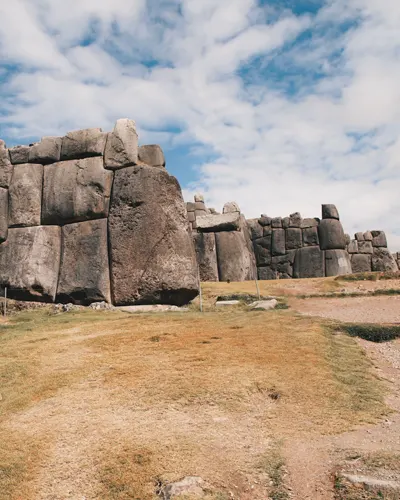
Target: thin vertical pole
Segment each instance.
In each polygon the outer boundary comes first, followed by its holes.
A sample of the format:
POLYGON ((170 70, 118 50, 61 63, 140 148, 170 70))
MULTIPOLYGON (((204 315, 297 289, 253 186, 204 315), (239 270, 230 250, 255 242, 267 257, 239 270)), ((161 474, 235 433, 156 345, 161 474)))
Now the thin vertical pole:
POLYGON ((261 300, 261 297, 259 287, 257 278, 255 278, 256 289, 257 289, 258 300, 261 300))
POLYGON ((7 287, 5 287, 5 295, 4 299, 5 297, 4 304, 4 315, 6 318, 7 314, 7 287))
POLYGON ((200 312, 203 312, 203 307, 202 292, 200 276, 200 272, 198 273, 199 279, 199 292, 200 308, 200 312))

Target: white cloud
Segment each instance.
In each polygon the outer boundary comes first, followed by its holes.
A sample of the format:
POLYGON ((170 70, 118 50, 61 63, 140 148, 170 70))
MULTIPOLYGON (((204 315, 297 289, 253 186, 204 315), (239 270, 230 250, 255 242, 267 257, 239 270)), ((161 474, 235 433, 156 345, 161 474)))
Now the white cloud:
POLYGON ((199 189, 204 191, 208 202, 220 209, 225 201, 236 199, 249 218, 264 212, 283 216, 298 210, 307 216, 317 216, 322 203, 336 203, 347 231, 381 228, 388 232, 391 248, 400 250, 400 99, 400 3, 396 0, 328 0, 316 16, 295 16, 289 12, 278 12, 270 6, 262 8, 253 0, 75 0, 65 2, 47 0, 15 0, 1 7, 0 46, 5 61, 21 68, 2 87, 5 115, 0 119, 1 135, 19 138, 54 134, 88 126, 112 127, 112 122, 121 115, 135 118, 145 142, 161 141, 166 145, 192 144, 196 151, 213 152, 216 160, 199 166, 198 182, 184 190, 188 197, 199 189), (240 66, 258 56, 262 58, 259 67, 250 67, 244 84, 240 66), (292 45, 297 36, 306 30, 310 33, 292 45), (290 81, 295 93, 286 92, 290 81), (171 133, 171 127, 182 131, 171 133))

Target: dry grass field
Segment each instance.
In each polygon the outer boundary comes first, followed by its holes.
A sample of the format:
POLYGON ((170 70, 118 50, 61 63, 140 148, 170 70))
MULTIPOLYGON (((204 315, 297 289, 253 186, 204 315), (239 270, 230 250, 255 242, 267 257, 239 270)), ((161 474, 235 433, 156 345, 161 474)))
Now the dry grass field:
MULTIPOLYGON (((366 425, 372 426, 391 415, 391 410, 385 400, 389 385, 379 374, 358 340, 336 330, 333 321, 299 314, 299 295, 316 294, 358 290, 359 282, 323 280, 261 282, 261 295, 279 295, 283 301, 296 300, 296 310, 251 311, 244 305, 221 310, 214 307, 216 297, 223 294, 255 293, 255 283, 203 284, 204 312, 199 313, 197 301, 184 313, 129 314, 121 311, 83 311, 55 314, 48 308, 20 312, 2 320, 0 330, 0 499, 24 500, 93 499, 166 499, 162 486, 187 476, 200 476, 206 483, 203 497, 212 500, 241 499, 245 500, 303 498, 323 499, 333 498, 333 466, 326 451, 332 447, 332 438, 366 425)), ((391 287, 400 289, 399 280, 392 280, 391 287)), ((382 289, 382 282, 369 282, 377 289, 382 289)))

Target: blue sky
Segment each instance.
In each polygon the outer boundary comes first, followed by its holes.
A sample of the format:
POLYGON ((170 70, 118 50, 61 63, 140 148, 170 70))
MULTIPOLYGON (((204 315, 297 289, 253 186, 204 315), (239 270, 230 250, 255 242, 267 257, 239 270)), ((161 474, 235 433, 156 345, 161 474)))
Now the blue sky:
POLYGON ((386 229, 392 250, 400 250, 400 102, 400 1, 392 0, 186 0, 70 0, 64 3, 48 0, 14 0, 0 5, 1 96, 0 117, 0 136, 10 145, 31 142, 44 135, 60 135, 77 128, 96 127, 111 130, 116 118, 127 117, 136 120, 141 144, 158 143, 165 149, 168 170, 178 178, 188 200, 197 192, 204 192, 208 205, 220 209, 225 201, 236 200, 248 218, 264 213, 274 216, 300 211, 304 216, 319 216, 321 203, 336 203, 347 232, 371 229, 386 229))

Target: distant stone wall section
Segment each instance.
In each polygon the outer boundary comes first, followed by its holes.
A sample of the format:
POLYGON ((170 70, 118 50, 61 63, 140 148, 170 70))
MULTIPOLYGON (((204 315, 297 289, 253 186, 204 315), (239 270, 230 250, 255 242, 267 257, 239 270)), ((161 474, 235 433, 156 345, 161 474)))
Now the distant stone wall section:
POLYGON ((104 301, 120 305, 140 303, 166 303, 178 305, 186 304, 198 294, 198 270, 195 252, 181 190, 177 180, 166 171, 164 154, 158 145, 139 146, 135 122, 128 119, 119 119, 110 134, 96 128, 70 132, 64 137, 45 137, 36 144, 7 149, 4 142, 0 140, 0 288, 7 288, 9 297, 24 300, 68 302, 83 304, 104 301))
POLYGON ((386 236, 382 230, 356 234, 354 240, 344 233, 337 208, 331 204, 322 205, 322 218, 304 218, 297 212, 283 218, 279 217, 272 218, 264 214, 260 218, 245 220, 236 202, 230 202, 224 205, 223 214, 217 214, 214 209, 207 209, 202 195, 196 195, 194 201, 186 204, 188 216, 192 230, 200 272, 200 276, 203 281, 239 281, 253 279, 255 275, 261 280, 324 277, 343 275, 355 272, 378 271, 397 271, 400 267, 400 253, 391 255, 387 248, 386 236), (205 246, 204 239, 206 235, 210 239, 212 234, 217 244, 205 246), (205 263, 217 262, 218 277, 214 266, 212 274, 205 263), (248 272, 242 274, 243 262, 247 262, 248 272), (237 271, 228 273, 224 270, 229 267, 237 271), (226 241, 225 245, 217 245, 222 241, 226 241))

